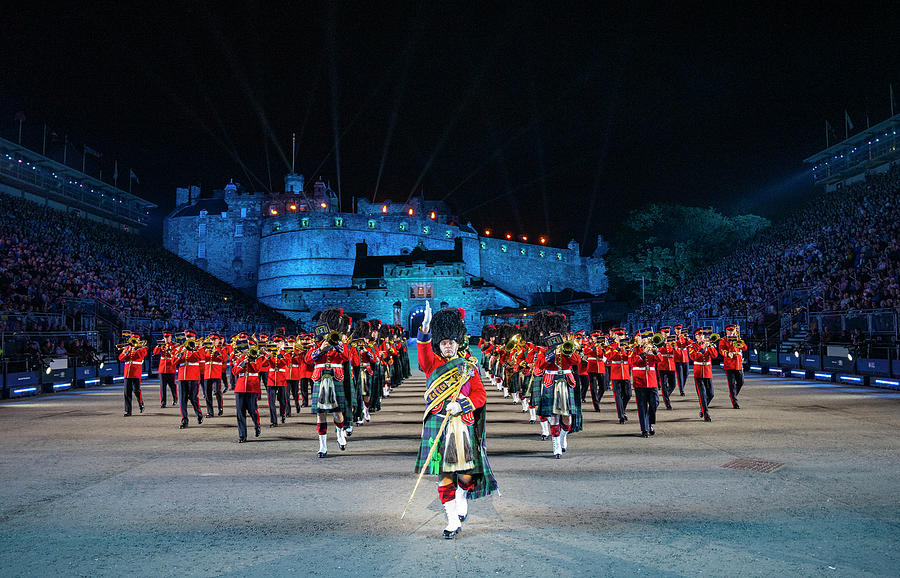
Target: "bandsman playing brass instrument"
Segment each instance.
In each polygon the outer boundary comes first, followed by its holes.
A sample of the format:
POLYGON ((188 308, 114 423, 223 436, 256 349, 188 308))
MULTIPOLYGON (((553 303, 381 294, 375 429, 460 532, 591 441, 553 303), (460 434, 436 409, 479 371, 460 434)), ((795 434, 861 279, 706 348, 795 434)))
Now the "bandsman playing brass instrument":
POLYGON ((705 329, 695 330, 695 343, 690 346, 689 355, 694 365, 694 378, 700 406, 700 416, 707 422, 712 421, 709 412, 709 404, 714 396, 714 392, 712 380, 712 362, 719 355, 713 342, 718 340, 718 336, 705 329))
POLYGON ((172 339, 172 334, 170 330, 163 332, 163 340, 158 341, 153 351, 153 355, 159 355, 158 372, 160 376, 160 408, 167 408, 167 388, 171 393, 173 404, 177 403, 177 396, 175 378, 176 369, 175 362, 175 344, 172 339))
POLYGON ((330 309, 321 312, 316 330, 317 347, 310 349, 305 356, 306 361, 314 364, 311 412, 316 415, 319 444, 318 457, 323 458, 327 456, 327 414, 332 413, 338 445, 342 451, 346 448, 347 440, 344 430, 344 422, 348 401, 344 398, 343 379, 343 362, 349 360, 349 353, 342 343, 342 328, 343 309, 330 309))
POLYGON ((629 357, 629 361, 642 437, 649 437, 656 434, 653 426, 656 420, 656 412, 658 405, 658 395, 657 366, 660 360, 658 346, 662 341, 658 339, 654 342, 650 340, 654 337, 653 331, 648 329, 638 332, 635 336, 635 345, 629 357))
POLYGON ((117 358, 124 363, 124 377, 125 383, 124 396, 125 400, 124 407, 124 417, 132 416, 132 396, 137 398, 140 412, 143 413, 144 406, 140 387, 143 363, 147 353, 146 342, 141 340, 139 334, 131 333, 127 341, 119 346, 121 350, 117 358))
POLYGON ((536 315, 533 321, 542 325, 543 332, 547 334, 548 351, 537 356, 534 366, 543 370, 543 376, 539 414, 548 418, 554 455, 558 459, 567 449, 567 435, 581 430, 581 414, 580 397, 576 395, 577 382, 574 373, 581 360, 573 336, 568 335, 568 321, 565 315, 551 312, 540 318, 536 315), (555 344, 554 339, 562 338, 568 336, 561 344, 555 344))
POLYGON ((728 384, 731 403, 734 409, 741 409, 738 400, 738 395, 744 383, 743 366, 743 352, 747 350, 747 345, 741 338, 739 325, 729 325, 725 328, 727 336, 719 341, 719 350, 724 359, 724 367, 728 384))

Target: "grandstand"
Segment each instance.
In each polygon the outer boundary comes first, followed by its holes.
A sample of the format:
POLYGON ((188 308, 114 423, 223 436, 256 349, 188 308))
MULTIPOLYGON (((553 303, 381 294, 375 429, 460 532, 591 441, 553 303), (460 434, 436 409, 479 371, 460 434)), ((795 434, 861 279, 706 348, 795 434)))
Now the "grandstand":
POLYGON ((760 353, 752 357, 756 369, 848 380, 864 379, 851 373, 870 373, 873 385, 900 386, 893 377, 900 375, 898 356, 898 322, 900 315, 900 163, 894 141, 899 115, 807 159, 823 191, 797 214, 788 215, 742 248, 714 263, 667 294, 650 301, 628 319, 632 327, 684 323, 691 326, 711 326, 720 330, 727 323, 738 323, 760 353), (870 147, 859 156, 861 146, 870 147), (852 161, 840 158, 850 154, 852 161))
MULTIPOLYGON (((287 318, 164 249, 159 242, 140 235, 146 223, 147 211, 155 205, 0 138, 0 232, 0 334, 5 391, 39 389, 38 379, 74 381, 76 373, 82 378, 97 377, 99 361, 112 351, 123 329, 139 331, 150 340, 158 338, 162 329, 192 328, 200 332, 272 331, 283 326, 294 328, 287 318)), ((103 370, 112 373, 119 370, 114 363, 103 370)))

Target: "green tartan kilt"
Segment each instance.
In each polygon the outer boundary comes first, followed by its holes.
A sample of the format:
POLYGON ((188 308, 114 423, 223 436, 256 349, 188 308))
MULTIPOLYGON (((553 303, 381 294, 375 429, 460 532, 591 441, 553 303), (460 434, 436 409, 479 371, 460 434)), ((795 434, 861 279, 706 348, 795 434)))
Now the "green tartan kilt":
POLYGON ((529 373, 522 378, 521 391, 521 396, 530 400, 533 400, 533 387, 535 382, 534 377, 531 373, 529 373))
MULTIPOLYGON (((470 499, 476 499, 487 495, 497 490, 497 484, 487 458, 485 444, 476 437, 475 424, 465 425, 473 444, 473 456, 474 468, 465 472, 452 472, 471 474, 474 478, 474 488, 466 495, 470 499)), ((419 449, 414 469, 415 473, 420 473, 439 429, 444 419, 444 414, 429 414, 425 420, 419 449)), ((434 453, 425 473, 429 475, 440 475, 447 427, 439 442, 440 446, 434 453)), ((481 415, 482 421, 484 416, 482 411, 481 415)))
POLYGON ((320 393, 320 387, 321 381, 313 381, 313 389, 311 398, 310 409, 312 414, 323 413, 331 413, 341 411, 346 417, 348 414, 348 405, 344 390, 344 382, 335 379, 333 373, 324 370, 323 376, 330 374, 334 381, 335 397, 338 407, 330 410, 318 410, 318 401, 320 393))

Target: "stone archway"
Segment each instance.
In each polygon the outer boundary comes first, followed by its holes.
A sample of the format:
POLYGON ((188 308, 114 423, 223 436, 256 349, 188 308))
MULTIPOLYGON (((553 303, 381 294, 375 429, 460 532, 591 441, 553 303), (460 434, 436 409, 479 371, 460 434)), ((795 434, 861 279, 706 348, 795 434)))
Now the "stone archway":
POLYGON ((415 338, 424 318, 425 305, 424 302, 414 305, 408 316, 408 329, 410 338, 415 338))

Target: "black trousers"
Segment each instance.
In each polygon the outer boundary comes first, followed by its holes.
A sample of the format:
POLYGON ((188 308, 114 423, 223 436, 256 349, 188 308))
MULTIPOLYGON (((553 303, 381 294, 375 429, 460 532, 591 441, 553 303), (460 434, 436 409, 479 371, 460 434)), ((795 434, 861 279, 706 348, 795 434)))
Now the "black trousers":
POLYGON ((688 375, 688 363, 684 362, 676 362, 676 378, 680 393, 683 397, 684 393, 684 389, 688 375))
POLYGON ((743 370, 734 370, 730 369, 725 371, 728 384, 730 397, 732 405, 737 405, 737 399, 744 382, 743 370))
POLYGON ((309 397, 312 390, 312 386, 313 384, 311 378, 302 378, 300 381, 300 391, 302 402, 303 407, 309 406, 309 397))
POLYGON ((273 425, 277 423, 279 414, 283 419, 286 415, 286 410, 285 387, 273 386, 266 386, 270 417, 270 421, 273 425), (279 406, 276 412, 276 404, 279 406))
POLYGON ((631 398, 631 385, 629 380, 612 380, 612 387, 614 395, 618 418, 622 419, 626 417, 625 411, 628 403, 631 398))
POLYGON ((202 414, 199 403, 199 382, 194 380, 181 380, 179 383, 178 397, 179 401, 180 412, 182 419, 181 423, 188 426, 188 403, 191 404, 198 419, 202 418, 202 414))
POLYGON ((298 413, 300 412, 300 397, 299 393, 300 389, 300 380, 287 380, 288 394, 288 408, 287 406, 288 416, 290 416, 291 406, 291 400, 293 400, 295 408, 298 413))
POLYGON ((658 373, 660 384, 659 388, 662 394, 665 405, 667 408, 671 408, 670 398, 676 386, 676 371, 668 370, 660 370, 658 373))
POLYGON ((702 417, 709 417, 708 405, 714 397, 714 393, 712 381, 710 378, 701 378, 695 377, 695 381, 701 410, 702 417))
POLYGON ((205 386, 204 395, 206 400, 207 412, 211 416, 214 410, 213 405, 213 396, 215 396, 219 411, 223 409, 222 380, 217 378, 213 379, 205 379, 205 386))
POLYGON ((177 401, 177 393, 175 379, 175 373, 160 373, 160 398, 161 406, 167 406, 167 388, 171 391, 172 401, 174 405, 177 401))
POLYGON ((257 401, 258 393, 235 392, 235 401, 239 438, 246 439, 247 433, 246 416, 248 412, 256 429, 260 428, 260 420, 257 401))
POLYGON ((125 381, 124 397, 125 401, 124 407, 125 413, 130 414, 132 413, 132 394, 138 401, 139 407, 143 408, 143 401, 140 386, 140 378, 126 378, 125 381))
POLYGON ((606 388, 606 373, 589 373, 588 378, 592 401, 595 411, 600 411, 600 403, 605 392, 606 388))
POLYGON ((656 413, 659 402, 657 388, 634 387, 634 392, 641 429, 642 433, 650 431, 650 426, 656 423, 656 413))

